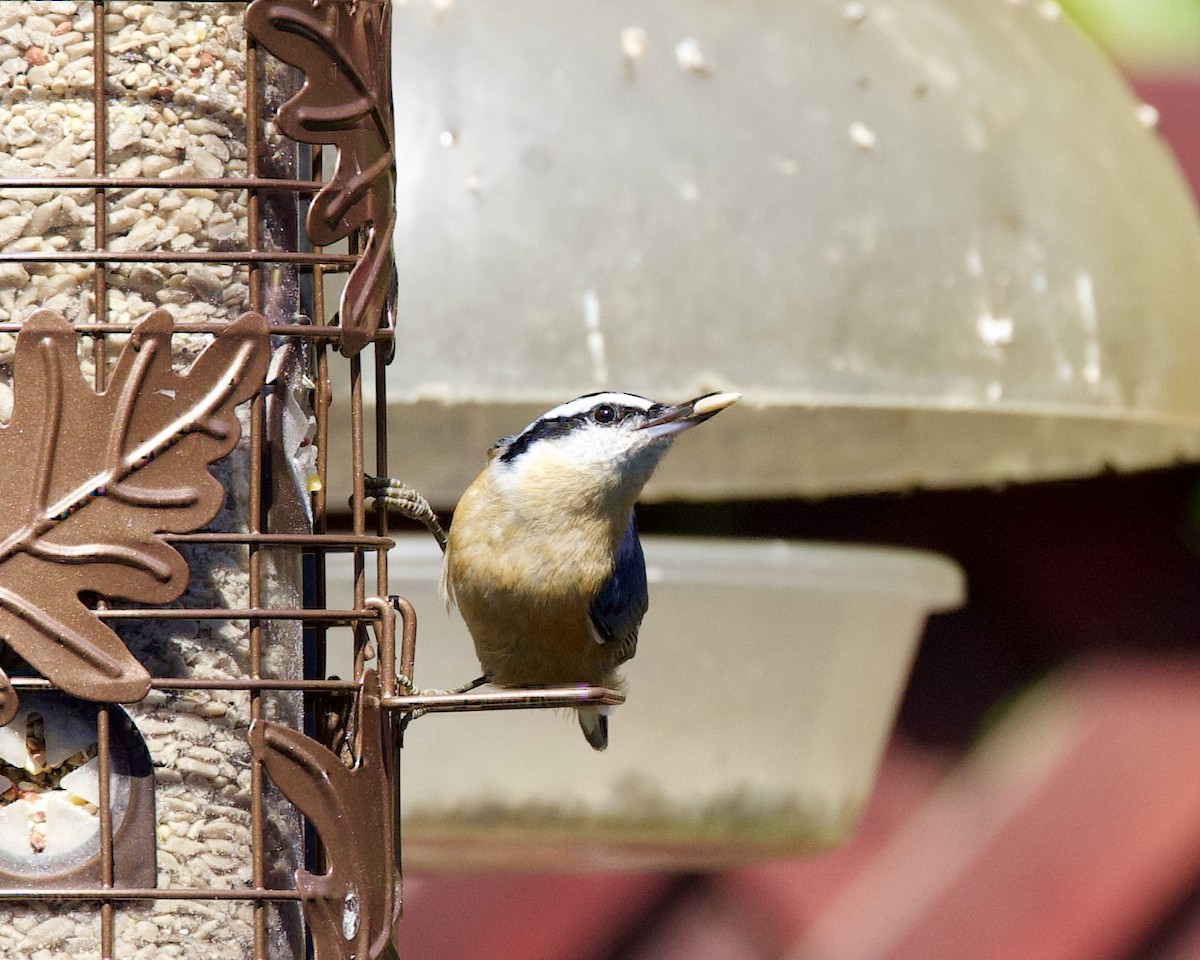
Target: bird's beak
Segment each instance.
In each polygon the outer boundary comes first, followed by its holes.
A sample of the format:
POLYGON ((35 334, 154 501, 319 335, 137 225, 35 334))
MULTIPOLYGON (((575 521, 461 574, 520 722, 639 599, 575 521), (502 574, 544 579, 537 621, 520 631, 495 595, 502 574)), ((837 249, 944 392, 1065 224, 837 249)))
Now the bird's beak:
POLYGON ((673 435, 703 422, 740 399, 741 393, 722 392, 709 394, 672 406, 661 408, 646 422, 638 428, 647 431, 654 438, 673 435))

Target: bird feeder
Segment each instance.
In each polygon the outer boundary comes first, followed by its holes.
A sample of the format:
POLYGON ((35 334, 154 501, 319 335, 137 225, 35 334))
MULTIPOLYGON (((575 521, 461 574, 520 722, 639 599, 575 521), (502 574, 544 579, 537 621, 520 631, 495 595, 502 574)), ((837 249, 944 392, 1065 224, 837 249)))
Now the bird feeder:
MULTIPOLYGON (((933 3, 816 5, 785 17, 703 5, 682 31, 684 12, 603 5, 522 9, 399 8, 401 112, 393 117, 388 0, 32 0, 0 4, 0 438, 8 468, 0 545, 0 950, 6 957, 79 956, 346 960, 386 955, 399 913, 398 757, 455 729, 456 718, 417 714, 617 704, 621 695, 597 688, 433 694, 413 685, 418 619, 434 624, 430 557, 397 545, 383 510, 366 508, 363 475, 398 473, 444 501, 446 490, 409 467, 467 462, 446 452, 447 437, 478 451, 552 400, 620 375, 624 387, 667 397, 701 381, 758 392, 759 414, 675 464, 691 485, 665 479, 659 495, 803 491, 797 433, 762 433, 794 418, 824 383, 836 417, 868 411, 868 388, 890 383, 914 426, 891 432, 846 419, 843 430, 919 448, 924 413, 964 413, 969 389, 947 404, 950 360, 934 349, 913 393, 891 369, 882 306, 916 330, 937 284, 909 261, 914 225, 941 225, 965 272, 942 284, 972 303, 994 291, 968 329, 990 341, 987 404, 1025 396, 1040 425, 1045 410, 1002 377, 1024 345, 1017 253, 1041 245, 1048 303, 1073 298, 1084 331, 1106 331, 1114 280, 1086 252, 1064 180, 1061 230, 1002 244, 1040 220, 942 214, 933 203, 913 221, 888 156, 915 177, 925 169, 901 147, 912 140, 1013 186, 1006 214, 1042 196, 1018 171, 1040 128, 1013 135, 1034 99, 949 101, 1009 68, 997 53, 973 74, 958 22, 990 24, 996 51, 1023 52, 1035 76, 1100 75, 1076 40, 1025 40, 1059 28, 1023 9, 939 16, 933 3), (743 172, 718 146, 762 147, 730 110, 774 118, 809 60, 853 87, 788 124, 753 174, 802 225, 825 221, 820 242, 791 238, 756 205, 718 195, 743 172), (408 257, 441 252, 457 272, 436 280, 449 312, 395 313, 392 232, 408 257), (407 72, 422 44, 440 64, 455 61, 438 36, 472 50, 461 115, 422 114, 429 81, 407 72), (844 270, 814 293, 842 306, 832 335, 801 322, 781 277, 813 258, 844 270), (577 238, 610 234, 620 213, 637 215, 609 253, 543 256, 551 222, 573 222, 577 238), (724 134, 657 168, 673 208, 662 207, 632 161, 720 124, 724 134), (418 240, 414 183, 437 175, 451 212, 418 240), (712 256, 788 308, 734 312, 742 284, 724 292, 712 256), (537 276, 526 300, 502 282, 445 344, 438 325, 494 282, 537 276), (598 190, 564 161, 594 155, 605 170, 629 173, 632 195, 598 190), (542 352, 553 370, 530 394, 502 396, 483 367, 510 388, 535 381, 511 360, 542 352), (409 435, 389 432, 388 369, 409 389, 409 435), (561 158, 533 123, 584 113, 593 127, 562 126, 561 158), (528 69, 536 99, 513 86, 489 121, 487 96, 528 69), (968 129, 978 107, 983 136, 933 137, 950 111, 968 129), (552 66, 494 43, 515 25, 552 66), (787 370, 798 355, 817 377, 796 402, 787 370), (530 200, 562 185, 573 220, 530 200), (514 247, 530 250, 531 274, 489 258, 514 247), (730 82, 753 60, 771 81, 760 89, 730 82), (517 305, 533 325, 491 324, 499 304, 517 305), (584 88, 619 99, 615 111, 585 108, 584 88), (909 82, 900 111, 893 100, 884 64, 909 82), (603 39, 603 56, 575 44, 579 25, 603 39), (349 500, 349 529, 331 531, 330 514, 349 500), (509 231, 462 240, 462 222, 509 231), (487 145, 486 129, 517 131, 517 140, 487 145), (586 137, 603 128, 616 151, 605 153, 586 137), (679 309, 648 312, 660 289, 679 309), (802 209, 781 203, 814 182, 802 209), (833 191, 853 182, 862 207, 833 191), (564 315, 583 343, 559 336, 564 315), (457 388, 448 368, 475 371, 457 388), (898 282, 890 300, 873 282, 898 282), (458 361, 434 363, 449 344, 458 361)), ((710 863, 840 839, 861 804, 925 613, 959 601, 958 571, 936 558, 781 547, 739 553, 727 543, 647 548, 665 628, 636 690, 646 712, 627 723, 627 750, 663 757, 717 715, 723 691, 737 713, 796 701, 803 709, 763 714, 763 726, 727 723, 720 756, 682 750, 656 780, 628 780, 623 807, 571 808, 584 784, 618 798, 620 766, 573 744, 590 765, 568 768, 573 795, 530 765, 521 799, 531 842, 506 850, 496 839, 513 826, 510 780, 489 823, 478 780, 455 793, 430 777, 422 846, 440 861, 463 834, 437 836, 455 810, 473 822, 468 861, 566 863, 710 863), (764 639, 809 620, 788 687, 764 639), (692 672, 679 669, 693 636, 704 645, 692 672), (776 601, 789 592, 807 598, 785 615, 776 601), (677 793, 691 778, 710 791, 677 793)), ((1109 407, 1145 412, 1160 451, 1187 452, 1174 412, 1190 394, 1169 279, 1196 239, 1160 201, 1173 196, 1150 133, 1136 128, 1138 170, 1164 242, 1136 294, 1165 331, 1135 339, 1180 366, 1155 381, 1146 362, 1104 386, 1131 338, 1067 340, 1070 367, 1109 407)), ((477 716, 455 753, 535 750, 546 728, 506 730, 477 716)), ((835 475, 868 478, 884 459, 829 440, 844 426, 811 418, 835 475)), ((405 288, 418 297, 433 274, 408 260, 405 288)), ((900 458, 904 482, 948 476, 900 458)), ((450 661, 421 667, 428 679, 464 680, 450 661)), ((1122 198, 1112 197, 1111 227, 1133 234, 1122 198)), ((971 369, 961 337, 948 355, 971 369)))
MULTIPOLYGON (((715 389, 743 392, 739 408, 680 441, 645 491, 647 500, 793 497, 1001 483, 1156 467, 1200 454, 1200 334, 1193 287, 1200 264, 1200 229, 1189 193, 1152 122, 1108 61, 1049 3, 1019 0, 818 0, 810 3, 616 2, 575 4, 525 0, 398 7, 394 25, 398 168, 398 354, 366 409, 385 408, 402 479, 448 509, 482 466, 482 451, 564 398, 610 387, 669 401, 715 389)), ((497 719, 468 762, 443 762, 464 739, 463 718, 435 720, 407 740, 409 862, 444 864, 547 864, 714 864, 754 850, 802 850, 845 837, 864 799, 925 614, 961 602, 960 574, 933 557, 816 546, 733 543, 647 543, 653 598, 609 752, 599 763, 570 751, 568 725, 537 715, 497 719), (905 597, 905 614, 858 620, 905 597), (726 709, 681 703, 694 688, 726 709)), ((460 627, 433 606, 436 557, 422 545, 404 546, 405 592, 423 597, 421 676, 450 686, 472 671, 460 627)))

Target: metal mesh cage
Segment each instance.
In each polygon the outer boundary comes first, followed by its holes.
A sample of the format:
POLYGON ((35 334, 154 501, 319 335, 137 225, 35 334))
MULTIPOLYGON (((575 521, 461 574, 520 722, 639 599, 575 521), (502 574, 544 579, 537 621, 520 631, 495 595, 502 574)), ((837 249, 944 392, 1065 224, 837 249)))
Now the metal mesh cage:
MULTIPOLYGON (((370 248, 390 244, 390 219, 378 222, 380 194, 392 204, 386 3, 141 2, 11 2, 0 8, 0 138, 0 372, 10 456, 30 459, 33 481, 8 485, 13 519, 0 574, 6 619, 28 621, 26 632, 4 630, 12 750, 5 756, 7 831, 0 911, 0 951, 11 958, 67 948, 74 956, 292 957, 309 951, 296 903, 333 894, 299 890, 295 870, 322 866, 318 841, 268 779, 274 731, 308 732, 331 746, 345 740, 362 765, 364 722, 353 723, 351 700, 381 644, 367 644, 370 628, 392 617, 367 595, 386 596, 386 518, 364 510, 360 349, 389 351, 390 256, 370 248), (331 353, 337 347, 351 356, 352 463, 331 463, 325 458, 331 353), (353 551, 357 574, 351 609, 326 609, 323 565, 328 551, 353 551), (330 469, 355 476, 350 533, 329 534, 325 493, 330 469), (331 630, 352 635, 359 678, 325 681, 323 652, 331 630), (299 69, 268 51, 331 69, 321 91, 326 115, 313 122, 299 69), (251 398, 215 424, 211 384, 188 409, 191 380, 227 377, 226 401, 251 398), (184 454, 205 442, 229 454, 212 468, 225 498, 211 496, 207 467, 184 454), (342 299, 341 318, 326 316, 327 290, 357 272, 357 303, 342 299), (57 406, 59 422, 32 444, 25 425, 57 406), (94 717, 94 735, 68 739, 63 718, 94 717), (50 602, 71 593, 76 621, 57 615, 50 602), (70 762, 47 754, 63 737, 76 749, 70 762), (73 563, 77 577, 54 587, 62 562, 73 563), (150 411, 147 392, 164 401, 150 411)), ((347 945, 360 938, 350 903, 337 931, 347 945)), ((394 778, 375 770, 392 799, 394 778)))

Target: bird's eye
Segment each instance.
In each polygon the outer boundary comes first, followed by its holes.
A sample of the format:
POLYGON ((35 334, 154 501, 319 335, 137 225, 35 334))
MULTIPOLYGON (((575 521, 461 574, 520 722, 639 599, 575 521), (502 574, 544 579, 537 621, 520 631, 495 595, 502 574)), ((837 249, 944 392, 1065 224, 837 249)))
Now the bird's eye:
POLYGON ((618 419, 618 414, 616 408, 610 404, 601 404, 594 409, 592 415, 595 422, 603 424, 611 423, 618 419))

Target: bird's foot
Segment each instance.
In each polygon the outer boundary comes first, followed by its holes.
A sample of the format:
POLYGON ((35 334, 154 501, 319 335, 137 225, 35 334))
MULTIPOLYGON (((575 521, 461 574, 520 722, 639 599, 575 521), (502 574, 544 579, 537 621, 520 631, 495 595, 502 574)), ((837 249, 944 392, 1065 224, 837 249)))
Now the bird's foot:
POLYGON ((423 524, 432 534, 444 552, 446 548, 447 537, 428 501, 419 492, 395 479, 386 477, 376 477, 367 475, 364 479, 365 493, 366 497, 382 503, 388 508, 423 524))
MULTIPOLYGON (((477 678, 464 685, 450 690, 417 688, 409 677, 402 674, 397 676, 397 680, 409 696, 423 697, 442 696, 466 693, 488 682, 489 678, 485 675, 477 678)), ((428 712, 428 707, 418 707, 405 714, 400 721, 400 729, 403 734, 410 722, 428 712)))
POLYGON ((489 678, 485 674, 459 687, 451 689, 417 688, 409 677, 401 674, 397 678, 398 682, 404 689, 407 696, 450 696, 469 692, 488 682, 489 678))

